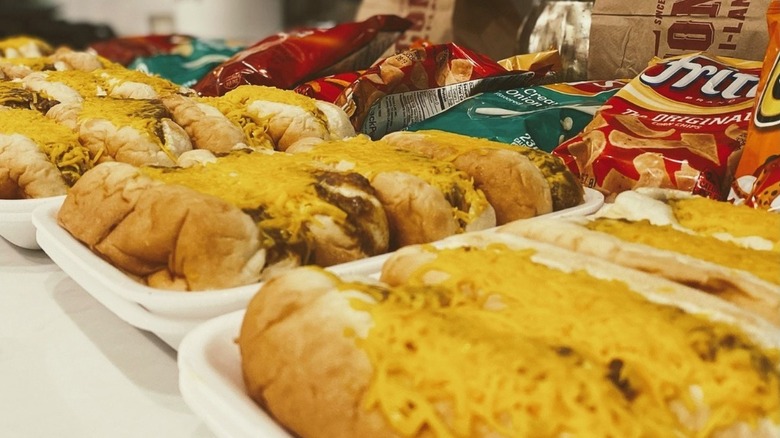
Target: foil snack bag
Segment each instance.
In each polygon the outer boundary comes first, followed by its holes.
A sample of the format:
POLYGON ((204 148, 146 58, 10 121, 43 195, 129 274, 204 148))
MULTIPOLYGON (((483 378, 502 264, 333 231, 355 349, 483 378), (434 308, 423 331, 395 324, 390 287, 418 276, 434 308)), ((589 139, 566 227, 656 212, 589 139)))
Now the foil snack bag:
POLYGON ((424 120, 437 114, 473 95, 486 91, 513 88, 539 83, 552 69, 554 64, 542 62, 534 64, 534 70, 508 70, 500 64, 484 55, 459 46, 454 43, 417 46, 384 59, 365 71, 360 77, 347 87, 334 102, 345 110, 357 131, 377 139, 388 133, 403 129, 413 123, 424 120))
POLYGON ((188 88, 194 86, 204 75, 245 47, 238 43, 225 40, 211 40, 192 38, 188 42, 180 45, 170 52, 136 57, 127 67, 134 70, 139 70, 152 75, 156 75, 188 88))
POLYGON ((767 13, 767 20, 769 32, 769 42, 758 87, 758 96, 748 130, 747 139, 742 156, 737 167, 729 196, 730 201, 772 211, 780 212, 780 1, 776 0, 770 4, 767 13))
POLYGON ((558 146, 554 151, 581 180, 585 186, 600 190, 608 199, 619 192, 639 187, 673 188, 724 201, 745 140, 748 125, 758 86, 761 62, 720 57, 698 52, 686 55, 657 60, 608 100, 581 134, 558 146))

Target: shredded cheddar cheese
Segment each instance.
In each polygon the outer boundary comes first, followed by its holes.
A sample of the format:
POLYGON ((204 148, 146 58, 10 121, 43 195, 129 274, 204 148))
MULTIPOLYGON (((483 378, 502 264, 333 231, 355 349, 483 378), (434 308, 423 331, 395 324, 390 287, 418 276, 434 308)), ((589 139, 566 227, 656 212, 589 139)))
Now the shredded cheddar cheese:
POLYGON ((100 82, 102 87, 111 95, 114 89, 120 84, 130 82, 134 82, 150 86, 161 97, 182 92, 182 87, 173 82, 158 76, 148 74, 141 71, 124 68, 118 68, 109 66, 109 67, 92 72, 92 75, 100 82))
POLYGON ((47 43, 45 41, 35 37, 27 36, 21 35, 23 36, 14 36, 0 39, 0 52, 3 56, 7 56, 7 52, 12 51, 17 52, 26 50, 24 48, 34 47, 36 52, 44 55, 52 52, 53 48, 47 43))
POLYGON ((656 226, 645 220, 631 222, 623 220, 600 218, 590 222, 586 225, 589 229, 607 233, 626 241, 648 245, 656 248, 677 252, 724 266, 747 271, 758 277, 775 284, 780 285, 780 254, 773 251, 763 251, 741 247, 734 243, 717 239, 706 235, 692 234, 677 230, 671 226, 656 226))
POLYGON ((326 122, 325 116, 316 106, 313 99, 291 91, 272 87, 253 85, 242 85, 219 97, 204 97, 197 99, 201 102, 216 107, 230 120, 240 126, 244 132, 251 147, 267 149, 274 149, 274 143, 268 131, 270 121, 269 117, 260 116, 247 110, 248 106, 254 101, 265 101, 285 104, 298 107, 311 114, 317 121, 325 126, 326 122))
POLYGON ((274 87, 255 85, 242 85, 228 92, 222 96, 222 100, 226 100, 245 105, 258 100, 288 104, 300 107, 309 112, 315 114, 320 113, 315 104, 315 100, 311 98, 289 90, 285 90, 274 87))
POLYGON ((450 149, 451 155, 445 159, 453 161, 463 154, 477 149, 484 150, 508 150, 522 154, 530 160, 542 173, 550 185, 555 210, 582 204, 583 197, 582 188, 577 180, 558 157, 537 149, 521 146, 505 144, 481 138, 476 138, 438 130, 422 130, 417 133, 440 141, 450 149))
POLYGON ((370 140, 367 136, 358 136, 347 140, 322 143, 307 153, 312 157, 335 168, 344 163, 350 166, 354 166, 353 170, 363 175, 370 181, 378 174, 384 172, 402 171, 417 176, 440 190, 452 206, 453 215, 458 219, 462 232, 466 225, 474 221, 488 206, 488 202, 483 192, 475 188, 472 179, 466 174, 458 170, 448 162, 435 160, 414 152, 394 147, 386 142, 370 140))
POLYGON ((76 134, 66 127, 58 124, 53 120, 46 117, 36 110, 26 109, 8 109, 0 112, 0 133, 11 135, 20 134, 30 139, 39 146, 41 150, 48 158, 61 172, 66 183, 71 186, 79 179, 81 175, 93 166, 94 162, 90 157, 88 149, 80 145, 76 134))
POLYGON ((118 86, 125 83, 132 82, 148 85, 157 93, 158 97, 177 93, 181 91, 180 86, 163 78, 149 75, 139 71, 110 66, 92 71, 71 70, 46 72, 46 80, 53 83, 61 83, 73 89, 84 98, 111 95, 118 86))
POLYGON ((167 109, 157 100, 119 99, 107 97, 91 97, 83 101, 81 111, 78 116, 78 123, 81 124, 90 119, 104 119, 112 122, 117 129, 126 126, 133 127, 144 137, 158 145, 163 152, 175 163, 177 158, 168 146, 160 123, 162 118, 169 117, 167 109))
POLYGON ((29 68, 32 71, 54 70, 53 64, 49 58, 45 57, 15 57, 13 58, 0 58, 0 63, 29 68))
POLYGON ((260 117, 250 114, 246 111, 245 104, 222 97, 206 97, 198 98, 198 101, 217 108, 223 115, 243 130, 248 146, 255 148, 274 150, 274 145, 273 141, 268 131, 268 127, 269 121, 267 117, 260 117))
POLYGON ((371 313, 373 324, 366 338, 355 339, 373 364, 374 375, 362 402, 363 409, 377 409, 400 436, 415 436, 425 430, 435 437, 469 437, 488 430, 499 436, 556 437, 576 436, 613 437, 706 437, 741 422, 751 428, 764 418, 780 425, 780 351, 758 347, 737 328, 688 313, 674 307, 651 303, 620 281, 601 280, 580 271, 567 273, 533 262, 533 250, 512 250, 496 243, 484 249, 466 248, 439 250, 436 259, 416 269, 404 286, 384 289, 343 283, 341 289, 360 290, 375 297, 375 302, 353 300, 353 308, 371 313), (447 274, 438 285, 425 284, 434 272, 447 274))
POLYGON ((760 237, 772 242, 775 252, 780 252, 780 215, 742 205, 735 205, 702 197, 689 198, 669 201, 676 219, 682 226, 701 234, 712 235, 719 233, 726 233, 736 237, 760 237))
POLYGON ((172 169, 149 167, 140 168, 144 174, 167 183, 182 185, 203 193, 218 197, 240 208, 255 218, 261 231, 270 236, 282 234, 287 245, 293 245, 311 240, 306 223, 314 223, 318 215, 328 216, 340 223, 346 222, 347 213, 319 196, 316 187, 318 170, 309 158, 281 153, 268 154, 264 153, 237 152, 218 158, 217 162, 185 168, 172 169))

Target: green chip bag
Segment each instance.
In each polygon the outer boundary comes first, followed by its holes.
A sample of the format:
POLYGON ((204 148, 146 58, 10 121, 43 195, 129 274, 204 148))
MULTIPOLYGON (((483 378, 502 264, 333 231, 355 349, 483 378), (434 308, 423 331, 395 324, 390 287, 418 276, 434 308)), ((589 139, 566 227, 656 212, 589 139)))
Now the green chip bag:
POLYGON ((478 94, 427 119, 410 125, 407 129, 411 131, 435 129, 512 144, 530 147, 550 152, 563 142, 577 135, 592 120, 597 109, 610 97, 625 85, 625 81, 585 81, 518 88, 478 94))
POLYGON ((211 70, 245 47, 223 40, 205 40, 194 38, 190 42, 177 48, 174 52, 167 54, 158 54, 146 57, 137 57, 129 64, 128 68, 139 70, 151 74, 160 76, 184 87, 191 87, 211 70))

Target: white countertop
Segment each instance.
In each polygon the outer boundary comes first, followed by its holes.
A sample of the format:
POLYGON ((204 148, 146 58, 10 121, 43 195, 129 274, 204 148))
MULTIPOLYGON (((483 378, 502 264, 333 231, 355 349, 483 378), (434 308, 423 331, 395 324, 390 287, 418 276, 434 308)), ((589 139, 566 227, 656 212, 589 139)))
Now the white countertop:
POLYGON ((11 437, 167 437, 214 437, 208 428, 185 404, 179 392, 176 352, 155 336, 132 327, 104 307, 59 269, 43 252, 21 249, 0 238, 0 436, 11 437))

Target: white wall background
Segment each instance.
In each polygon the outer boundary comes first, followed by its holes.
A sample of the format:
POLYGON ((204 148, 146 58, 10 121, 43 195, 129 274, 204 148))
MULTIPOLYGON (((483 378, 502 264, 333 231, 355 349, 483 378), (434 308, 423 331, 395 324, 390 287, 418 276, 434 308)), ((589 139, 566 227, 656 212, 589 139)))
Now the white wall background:
POLYGON ((282 30, 282 0, 137 0, 127 1, 105 0, 51 0, 57 7, 59 17, 69 21, 79 21, 109 24, 119 36, 178 32, 206 38, 231 38, 253 42, 282 30))
POLYGON ((110 25, 118 35, 142 35, 157 32, 161 33, 173 30, 174 12, 176 0, 142 0, 122 1, 100 0, 60 0, 51 2, 57 6, 58 16, 65 20, 79 22, 104 23, 110 25), (167 17, 167 29, 160 29, 160 32, 152 27, 165 27, 164 21, 155 21, 155 17, 167 17))

